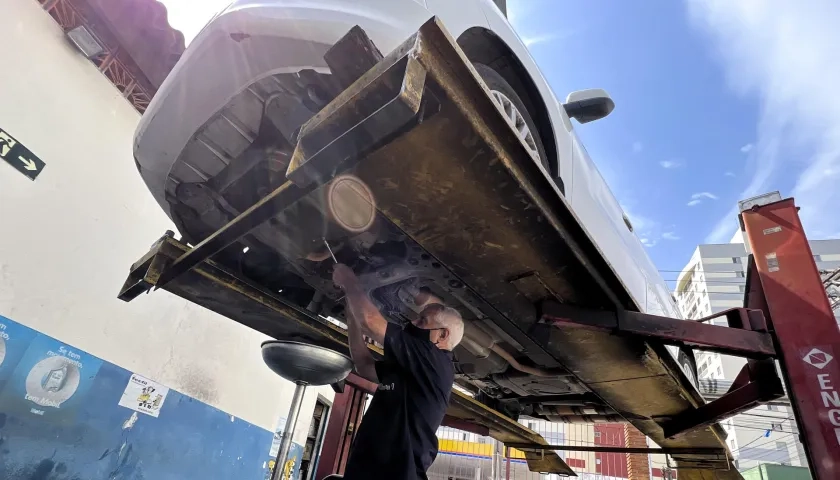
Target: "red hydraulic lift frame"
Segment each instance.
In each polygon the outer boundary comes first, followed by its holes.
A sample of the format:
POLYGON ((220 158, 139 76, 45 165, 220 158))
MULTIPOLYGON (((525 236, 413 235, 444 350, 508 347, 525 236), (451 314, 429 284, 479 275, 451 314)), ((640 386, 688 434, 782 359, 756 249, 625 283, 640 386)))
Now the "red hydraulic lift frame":
POLYGON ((329 418, 314 479, 321 479, 332 474, 343 474, 351 447, 362 418, 367 395, 374 393, 376 389, 376 385, 365 379, 351 373, 341 386, 342 391, 336 392, 329 418))
MULTIPOLYGON (((800 436, 815 480, 840 480, 840 330, 833 314, 793 199, 786 199, 762 205, 760 200, 742 204, 741 220, 756 267, 756 277, 749 283, 763 291, 765 315, 773 332, 777 351, 776 357, 781 364, 784 379, 800 432, 800 436)), ((747 301, 757 292, 751 288, 747 301)))
MULTIPOLYGON (((774 400, 785 394, 774 361, 779 363, 814 480, 840 480, 840 329, 834 316, 793 199, 782 200, 778 192, 740 202, 740 219, 750 253, 746 282, 747 290, 743 308, 735 308, 695 321, 661 317, 640 312, 594 310, 550 301, 542 302, 541 322, 555 328, 590 328, 610 331, 614 334, 656 340, 665 344, 685 345, 730 355, 746 357, 748 361, 727 393, 711 402, 658 421, 666 438, 674 438, 774 400), (728 327, 706 323, 721 317, 726 319, 728 327)), ((548 449, 553 446, 529 446, 516 444, 517 448, 548 449)))

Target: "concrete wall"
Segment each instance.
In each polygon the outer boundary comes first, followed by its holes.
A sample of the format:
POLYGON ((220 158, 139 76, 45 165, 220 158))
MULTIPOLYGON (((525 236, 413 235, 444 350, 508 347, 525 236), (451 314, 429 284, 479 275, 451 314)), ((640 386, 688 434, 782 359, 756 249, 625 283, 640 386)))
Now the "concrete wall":
MULTIPOLYGON (((264 429, 272 430, 280 417, 286 416, 293 389, 290 383, 278 379, 261 361, 259 345, 266 337, 222 317, 161 291, 125 304, 115 297, 132 263, 147 251, 152 241, 173 226, 148 193, 135 168, 131 152, 132 134, 140 116, 102 74, 66 41, 60 29, 35 0, 4 0, 0 22, 0 46, 3 60, 0 78, 0 126, 47 163, 45 168, 34 183, 0 160, 0 314, 130 371, 142 375, 264 429)), ((303 443, 318 390, 309 389, 294 440, 303 443)), ((320 392, 331 400, 330 388, 320 388, 320 392)))

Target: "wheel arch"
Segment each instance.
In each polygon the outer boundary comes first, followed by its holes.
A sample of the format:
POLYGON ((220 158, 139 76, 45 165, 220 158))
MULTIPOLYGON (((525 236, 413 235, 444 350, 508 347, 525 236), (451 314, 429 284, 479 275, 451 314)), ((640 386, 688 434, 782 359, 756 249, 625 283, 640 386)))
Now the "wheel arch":
POLYGON ((472 27, 463 32, 458 38, 457 42, 471 62, 484 64, 492 68, 504 78, 516 92, 526 107, 537 126, 539 137, 543 144, 553 176, 558 176, 558 170, 557 144, 548 110, 536 85, 527 70, 509 46, 497 35, 489 29, 482 27, 472 27))

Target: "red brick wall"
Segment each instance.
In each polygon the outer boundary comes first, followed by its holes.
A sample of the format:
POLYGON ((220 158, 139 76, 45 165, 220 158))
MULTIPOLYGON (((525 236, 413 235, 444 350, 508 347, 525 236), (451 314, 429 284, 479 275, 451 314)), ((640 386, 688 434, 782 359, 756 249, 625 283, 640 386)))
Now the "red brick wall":
MULTIPOLYGON (((648 459, 648 455, 644 454, 627 454, 627 469, 628 473, 627 478, 630 480, 650 480, 650 471, 648 459)), ((625 447, 634 447, 647 448, 646 436, 630 424, 624 424, 625 447)))

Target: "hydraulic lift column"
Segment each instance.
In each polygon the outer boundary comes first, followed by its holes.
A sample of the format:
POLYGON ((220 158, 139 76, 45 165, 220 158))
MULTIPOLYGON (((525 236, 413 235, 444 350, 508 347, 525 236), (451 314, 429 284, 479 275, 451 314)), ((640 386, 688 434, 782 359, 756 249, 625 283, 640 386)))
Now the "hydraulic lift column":
POLYGON ((800 432, 800 438, 804 446, 815 480, 840 480, 840 332, 825 292, 793 199, 772 201, 780 197, 774 196, 747 200, 740 203, 742 224, 756 268, 751 270, 758 278, 748 279, 747 305, 764 310, 775 339, 777 355, 800 432), (764 301, 765 305, 750 305, 752 298, 764 301))

